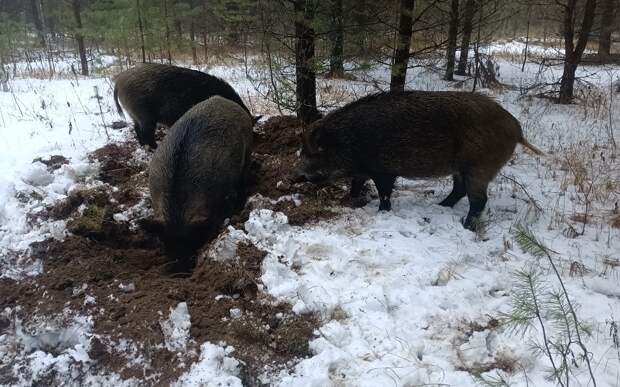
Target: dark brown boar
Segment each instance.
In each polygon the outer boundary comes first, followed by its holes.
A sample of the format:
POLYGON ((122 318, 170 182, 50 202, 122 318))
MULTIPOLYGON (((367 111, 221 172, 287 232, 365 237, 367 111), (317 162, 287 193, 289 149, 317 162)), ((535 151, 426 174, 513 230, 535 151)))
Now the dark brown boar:
POLYGON ((155 219, 147 223, 151 231, 158 231, 168 256, 181 263, 183 267, 202 244, 216 235, 225 218, 245 202, 245 181, 250 162, 252 135, 252 123, 250 117, 238 104, 219 96, 214 96, 192 108, 175 123, 154 154, 150 164, 149 177, 149 187, 155 219))
POLYGON ((395 93, 381 93, 365 97, 331 113, 310 125, 304 133, 301 157, 301 174, 311 181, 340 177, 353 177, 350 196, 357 197, 367 179, 373 179, 381 200, 379 210, 389 211, 391 207, 390 198, 396 177, 427 178, 453 175, 453 190, 439 205, 453 206, 467 194, 471 206, 463 226, 469 229, 475 229, 478 218, 487 203, 487 185, 510 158, 518 142, 538 154, 542 153, 524 139, 519 121, 496 102, 482 94, 462 92, 441 92, 407 91, 395 93))
POLYGON ((250 115, 250 112, 234 89, 226 82, 216 77, 199 71, 170 65, 147 63, 135 67, 118 74, 115 80, 114 97, 118 112, 122 114, 121 103, 134 122, 134 127, 138 141, 142 145, 148 145, 154 148, 158 145, 155 140, 155 131, 157 123, 163 124, 169 127, 194 105, 216 94, 237 103, 250 115))

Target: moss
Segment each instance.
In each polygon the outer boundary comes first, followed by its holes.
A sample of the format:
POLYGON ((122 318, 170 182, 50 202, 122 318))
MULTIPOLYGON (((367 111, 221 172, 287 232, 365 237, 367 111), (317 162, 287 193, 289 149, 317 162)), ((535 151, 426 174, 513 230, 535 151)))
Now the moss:
POLYGON ((105 215, 106 212, 104 207, 95 205, 91 205, 84 210, 81 216, 78 217, 69 221, 66 228, 73 234, 84 236, 93 236, 104 235, 103 227, 105 215))
POLYGON ((275 330, 276 349, 280 352, 291 354, 297 356, 307 356, 310 354, 309 341, 312 337, 314 329, 313 327, 315 324, 311 321, 305 319, 301 316, 296 316, 282 322, 282 324, 275 330))

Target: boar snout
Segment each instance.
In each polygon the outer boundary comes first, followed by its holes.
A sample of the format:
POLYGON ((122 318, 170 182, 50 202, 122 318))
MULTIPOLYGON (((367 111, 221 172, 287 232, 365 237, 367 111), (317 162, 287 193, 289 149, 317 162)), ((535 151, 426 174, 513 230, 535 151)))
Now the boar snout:
POLYGON ((329 176, 325 174, 318 172, 310 173, 302 171, 299 171, 291 177, 291 181, 296 184, 299 183, 310 182, 315 184, 324 182, 328 180, 329 176))

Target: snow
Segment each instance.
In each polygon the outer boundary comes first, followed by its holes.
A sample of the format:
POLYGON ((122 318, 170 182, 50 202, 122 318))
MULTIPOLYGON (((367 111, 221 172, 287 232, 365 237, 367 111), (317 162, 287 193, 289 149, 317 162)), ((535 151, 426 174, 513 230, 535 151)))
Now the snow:
MULTIPOLYGON (((211 258, 235 260, 237 243, 249 240, 268 253, 262 265, 262 289, 277 302, 288 301, 296 313, 318 313, 321 323, 310 346, 312 355, 291 368, 274 374, 267 372, 260 379, 272 386, 349 386, 478 385, 471 372, 489 369, 482 376, 507 378, 511 386, 553 386, 546 378, 549 361, 531 348, 542 336, 535 328, 520 336, 491 322, 510 310, 514 271, 532 266, 541 267, 550 286, 558 286, 545 260, 538 260, 519 249, 510 233, 516 224, 526 224, 552 251, 580 318, 593 332, 584 341, 591 354, 599 387, 619 385, 620 363, 609 323, 620 314, 620 276, 612 262, 620 260, 620 231, 608 222, 618 198, 619 165, 609 148, 611 134, 620 139, 620 96, 610 101, 611 86, 620 76, 619 67, 581 66, 577 73, 595 87, 578 87, 581 104, 563 106, 521 94, 519 90, 484 90, 520 120, 529 141, 548 152, 546 157, 535 157, 517 149, 514 159, 490 185, 488 207, 483 218, 489 225, 479 235, 463 229, 460 220, 467 212, 467 199, 450 209, 436 205, 451 189, 447 179, 414 181, 398 179, 390 213, 377 213, 377 199, 360 209, 338 208, 338 218, 304 227, 290 226, 284 214, 260 208, 261 197, 252 198, 254 209, 242 229, 228 228, 206 254, 211 258), (572 219, 588 209, 592 220, 586 227, 572 219), (584 178, 578 182, 571 163, 584 167, 584 178), (496 364, 513 364, 513 374, 496 370, 496 364), (576 262, 584 268, 579 274, 570 273, 576 262), (542 210, 531 204, 530 195, 542 210), (591 186, 592 197, 585 196, 591 186)), ((110 80, 105 78, 36 80, 27 78, 11 80, 11 93, 0 93, 0 277, 19 278, 40 273, 41 263, 26 260, 28 245, 49 236, 64 238, 64 222, 29 223, 26 216, 64 197, 79 185, 89 184, 98 170, 85 155, 108 142, 132 136, 131 132, 108 130, 109 140, 102 124, 117 119, 111 96, 110 80), (34 158, 63 154, 71 162, 52 172, 34 158), (102 96, 103 118, 94 95, 95 85, 102 96), (41 199, 18 200, 23 194, 41 199)), ((15 331, 0 335, 0 358, 3 364, 31 367, 35 376, 50 370, 85 373, 87 383, 103 385, 140 384, 134 380, 122 382, 117 375, 93 372, 75 366, 89 363, 87 352, 91 326, 87 317, 80 317, 64 328, 46 321, 34 331, 15 327, 15 331), (19 356, 10 356, 17 341, 19 356)), ((175 384, 181 386, 241 386, 241 364, 234 357, 234 349, 226 344, 205 342, 200 345, 200 357, 175 384)), ((482 52, 498 54, 499 81, 521 87, 557 80, 561 74, 558 66, 543 69, 529 62, 522 73, 518 59, 523 49, 523 42, 503 42, 483 47, 482 52), (501 53, 517 56, 517 61, 506 59, 501 53)), ((179 353, 189 347, 191 322, 187 305, 179 302, 160 322, 168 350, 179 353)), ((389 85, 389 71, 380 65, 359 76, 360 81, 319 80, 356 97, 389 85), (363 83, 363 79, 376 78, 377 84, 363 83)), ((255 107, 262 108, 252 83, 246 79, 242 66, 212 66, 207 70, 230 81, 255 107)), ((407 87, 428 90, 443 90, 450 86, 430 69, 421 67, 410 70, 407 87)), ((129 221, 149 211, 144 201, 113 217, 118 221, 129 221)), ((574 385, 588 386, 586 367, 574 368, 574 385)), ((533 55, 552 55, 551 49, 533 44, 528 48, 533 55)), ((231 319, 244 317, 242 309, 230 309, 231 319)), ((321 101, 346 100, 321 93, 321 101)), ((118 284, 129 292, 136 290, 132 282, 118 284)), ((96 305, 95 298, 85 293, 84 304, 96 305)), ((29 376, 20 374, 19 385, 29 385, 29 376)), ((463 89, 469 89, 472 82, 464 80, 463 89)))
POLYGON ((23 262, 19 258, 32 242, 42 240, 49 236, 61 238, 65 235, 63 222, 45 223, 33 226, 29 224, 26 215, 42 209, 41 205, 46 205, 63 198, 76 183, 87 181, 98 169, 86 159, 87 153, 102 146, 111 140, 121 140, 128 133, 103 128, 103 121, 109 126, 116 115, 113 105, 111 83, 105 78, 74 80, 42 80, 28 78, 10 80, 11 91, 0 93, 0 275, 15 278, 39 273, 40 265, 35 262, 23 262), (52 155, 62 155, 71 162, 54 171, 50 171, 40 162, 32 162, 36 158, 46 159, 52 155), (15 195, 19 193, 26 196, 39 195, 43 199, 20 202, 15 195), (101 102, 103 117, 99 115, 99 107, 95 98, 94 87, 105 97, 101 102))
POLYGON ((190 336, 191 322, 187 304, 185 302, 181 302, 174 308, 170 308, 170 313, 169 318, 160 322, 161 329, 164 336, 165 345, 168 350, 172 352, 182 351, 186 349, 190 336))
POLYGON ((200 358, 196 363, 192 365, 190 370, 179 378, 179 380, 173 385, 179 387, 183 386, 228 387, 242 387, 242 383, 240 377, 239 362, 235 359, 229 356, 234 350, 231 346, 224 347, 207 342, 201 345, 200 352, 200 358))

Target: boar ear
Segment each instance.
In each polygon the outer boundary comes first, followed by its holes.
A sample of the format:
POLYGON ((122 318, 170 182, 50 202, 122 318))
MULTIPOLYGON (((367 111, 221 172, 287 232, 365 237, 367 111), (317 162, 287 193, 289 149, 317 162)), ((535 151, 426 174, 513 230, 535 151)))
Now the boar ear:
POLYGON ((138 223, 140 227, 149 233, 158 234, 163 233, 164 229, 164 224, 161 220, 154 218, 143 218, 138 220, 137 224, 138 223))
POLYGON ((193 216, 189 222, 188 224, 188 228, 192 230, 199 230, 208 226, 209 224, 209 220, 206 216, 200 215, 196 216, 193 216))

